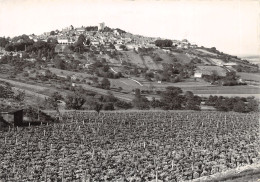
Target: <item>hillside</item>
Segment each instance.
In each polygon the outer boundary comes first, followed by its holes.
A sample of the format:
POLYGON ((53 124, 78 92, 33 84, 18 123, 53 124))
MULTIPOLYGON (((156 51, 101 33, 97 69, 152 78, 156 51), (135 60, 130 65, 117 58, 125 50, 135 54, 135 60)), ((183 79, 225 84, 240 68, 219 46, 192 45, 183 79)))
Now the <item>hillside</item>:
POLYGON ((228 96, 253 96, 258 97, 260 83, 258 66, 253 64, 246 60, 241 58, 223 53, 214 48, 199 47, 195 44, 191 44, 186 40, 172 40, 155 38, 132 34, 120 29, 112 29, 107 27, 100 31, 95 27, 88 26, 77 28, 68 27, 61 30, 57 30, 51 33, 47 32, 40 35, 23 35, 15 37, 11 39, 1 38, 0 61, 0 77, 6 81, 12 83, 17 83, 15 87, 25 90, 29 100, 38 94, 42 98, 51 96, 54 92, 58 91, 65 96, 77 88, 83 88, 88 91, 94 92, 101 95, 107 95, 108 89, 118 98, 125 101, 131 101, 134 89, 140 89, 145 96, 151 100, 152 97, 159 98, 157 91, 161 91, 170 86, 175 86, 179 87, 185 91, 191 91, 198 95, 208 97, 211 93, 228 96), (109 82, 109 88, 101 84, 105 77, 109 82), (31 90, 30 85, 35 85, 31 90))

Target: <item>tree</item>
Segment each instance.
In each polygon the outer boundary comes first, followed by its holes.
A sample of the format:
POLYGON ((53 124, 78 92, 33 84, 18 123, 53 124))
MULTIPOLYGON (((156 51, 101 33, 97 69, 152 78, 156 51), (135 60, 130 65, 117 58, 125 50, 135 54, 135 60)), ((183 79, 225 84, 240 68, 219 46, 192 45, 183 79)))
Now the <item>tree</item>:
POLYGON ((56 68, 64 70, 66 69, 66 62, 60 59, 55 59, 54 62, 56 68))
POLYGON ((229 109, 226 104, 225 102, 225 98, 220 96, 220 98, 219 96, 215 103, 215 108, 219 111, 225 111, 225 112, 229 111, 229 109))
POLYGON ((103 106, 104 105, 98 102, 95 102, 94 109, 97 113, 98 111, 98 115, 99 114, 103 106))
POLYGON ((81 109, 84 104, 86 101, 85 97, 80 93, 77 91, 72 94, 67 95, 66 100, 65 98, 66 107, 69 109, 73 109, 77 110, 81 109))
POLYGON ((180 109, 182 108, 183 100, 184 102, 184 97, 181 95, 182 91, 179 87, 175 87, 171 86, 170 87, 166 87, 166 90, 161 93, 161 102, 164 103, 164 109, 171 110, 176 109, 180 109))
POLYGON ((58 110, 58 105, 63 98, 61 94, 58 92, 54 92, 56 93, 53 93, 50 97, 46 99, 47 105, 48 103, 50 107, 56 110, 58 110))
POLYGON ((82 34, 80 34, 77 41, 77 44, 84 45, 82 44, 86 42, 86 39, 84 35, 82 34))
POLYGON ((257 100, 253 99, 249 99, 248 102, 247 107, 249 112, 252 111, 256 112, 259 111, 259 102, 258 104, 257 100))
POLYGON ((58 44, 58 40, 55 38, 50 37, 47 39, 47 43, 58 44))
POLYGON ((11 52, 9 51, 14 51, 14 47, 12 43, 9 43, 5 45, 5 51, 11 52))
POLYGON ((141 93, 140 89, 135 89, 135 98, 136 98, 140 99, 141 97, 141 93))
POLYGON ((128 109, 132 108, 132 104, 124 101, 119 100, 117 101, 116 101, 114 105, 118 108, 124 109, 128 109))
POLYGON ((86 39, 84 35, 82 34, 80 34, 77 41, 74 45, 74 51, 76 51, 80 53, 84 51, 85 48, 84 47, 85 42, 86 44, 86 39))
POLYGON ((89 38, 88 38, 86 42, 86 45, 90 45, 91 42, 89 38))
POLYGON ((145 97, 141 95, 141 93, 140 89, 135 89, 135 97, 132 101, 133 105, 135 108, 143 110, 144 109, 149 109, 149 100, 145 97))
POLYGON ((103 78, 101 81, 101 87, 104 89, 108 89, 106 90, 110 89, 110 82, 107 78, 103 78))
POLYGON ((102 107, 104 111, 105 110, 114 110, 114 106, 112 102, 107 102, 109 103, 104 103, 102 107))
POLYGON ((102 101, 103 102, 116 102, 118 100, 113 94, 111 91, 107 91, 107 95, 104 95, 102 101))
POLYGON ((104 72, 108 72, 110 68, 109 65, 108 66, 107 64, 103 66, 103 70, 104 72))
POLYGON ((151 107, 154 108, 159 108, 163 106, 163 103, 162 103, 158 100, 155 99, 155 97, 153 97, 151 102, 150 103, 151 107))
POLYGON ((55 35, 55 31, 51 31, 50 34, 51 35, 55 35))
POLYGON ((240 100, 234 104, 234 106, 233 110, 236 112, 246 112, 246 104, 241 100, 240 100))
POLYGON ((171 40, 166 39, 164 40, 157 40, 155 41, 155 45, 159 47, 171 47, 173 43, 171 40))
POLYGON ((187 91, 185 94, 185 109, 190 110, 200 110, 201 98, 198 96, 194 96, 194 95, 191 91, 187 91))
POLYGON ((19 90, 16 91, 19 93, 16 94, 14 98, 16 98, 14 99, 20 102, 23 102, 25 98, 25 91, 19 90))
POLYGON ((13 98, 14 96, 14 91, 13 93, 12 88, 10 84, 6 83, 2 84, 0 84, 0 98, 13 98))
POLYGON ((0 37, 0 47, 1 47, 5 48, 6 44, 10 43, 9 42, 5 37, 0 37))

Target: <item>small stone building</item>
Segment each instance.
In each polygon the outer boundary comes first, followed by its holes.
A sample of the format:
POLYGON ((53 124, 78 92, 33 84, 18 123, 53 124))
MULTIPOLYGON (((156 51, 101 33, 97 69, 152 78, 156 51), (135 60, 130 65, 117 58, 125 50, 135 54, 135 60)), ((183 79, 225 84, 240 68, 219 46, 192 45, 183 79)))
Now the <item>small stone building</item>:
POLYGON ((5 111, 0 111, 0 117, 6 122, 11 125, 16 126, 21 126, 23 123, 23 110, 10 110, 12 109, 5 111))

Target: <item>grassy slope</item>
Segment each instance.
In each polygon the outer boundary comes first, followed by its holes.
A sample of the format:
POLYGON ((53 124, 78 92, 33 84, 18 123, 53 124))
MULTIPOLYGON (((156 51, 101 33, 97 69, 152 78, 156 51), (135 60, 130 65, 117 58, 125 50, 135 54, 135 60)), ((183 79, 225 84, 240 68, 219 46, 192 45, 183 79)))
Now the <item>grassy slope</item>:
POLYGON ((133 64, 137 65, 138 67, 145 68, 145 64, 144 66, 143 61, 140 56, 133 51, 123 51, 122 54, 123 54, 122 59, 126 61, 127 62, 131 62, 133 64))
POLYGON ((162 65, 159 63, 154 62, 152 58, 149 56, 143 56, 145 64, 149 69, 157 70, 161 70, 162 69, 162 65))
POLYGON ((237 75, 241 76, 239 77, 245 80, 253 80, 259 82, 260 82, 260 74, 250 73, 248 73, 238 72, 237 75))
POLYGON ((184 53, 179 53, 175 52, 173 53, 174 55, 181 64, 186 64, 190 63, 191 59, 191 58, 184 53))
POLYGON ((159 56, 160 57, 164 60, 161 62, 168 63, 173 63, 172 59, 173 60, 172 56, 171 58, 168 53, 166 53, 163 51, 159 49, 158 49, 153 52, 157 53, 159 56))

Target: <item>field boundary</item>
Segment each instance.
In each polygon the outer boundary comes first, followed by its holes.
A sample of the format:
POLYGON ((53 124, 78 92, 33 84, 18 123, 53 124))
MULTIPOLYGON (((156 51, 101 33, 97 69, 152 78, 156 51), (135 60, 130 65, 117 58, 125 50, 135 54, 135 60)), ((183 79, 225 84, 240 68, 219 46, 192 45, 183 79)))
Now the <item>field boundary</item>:
POLYGON ((214 182, 221 181, 230 180, 242 177, 246 175, 250 175, 251 174, 253 175, 258 173, 259 175, 260 171, 260 161, 257 162, 251 165, 241 166, 237 168, 228 170, 220 173, 218 173, 208 176, 201 177, 193 180, 189 180, 186 182, 214 182))

